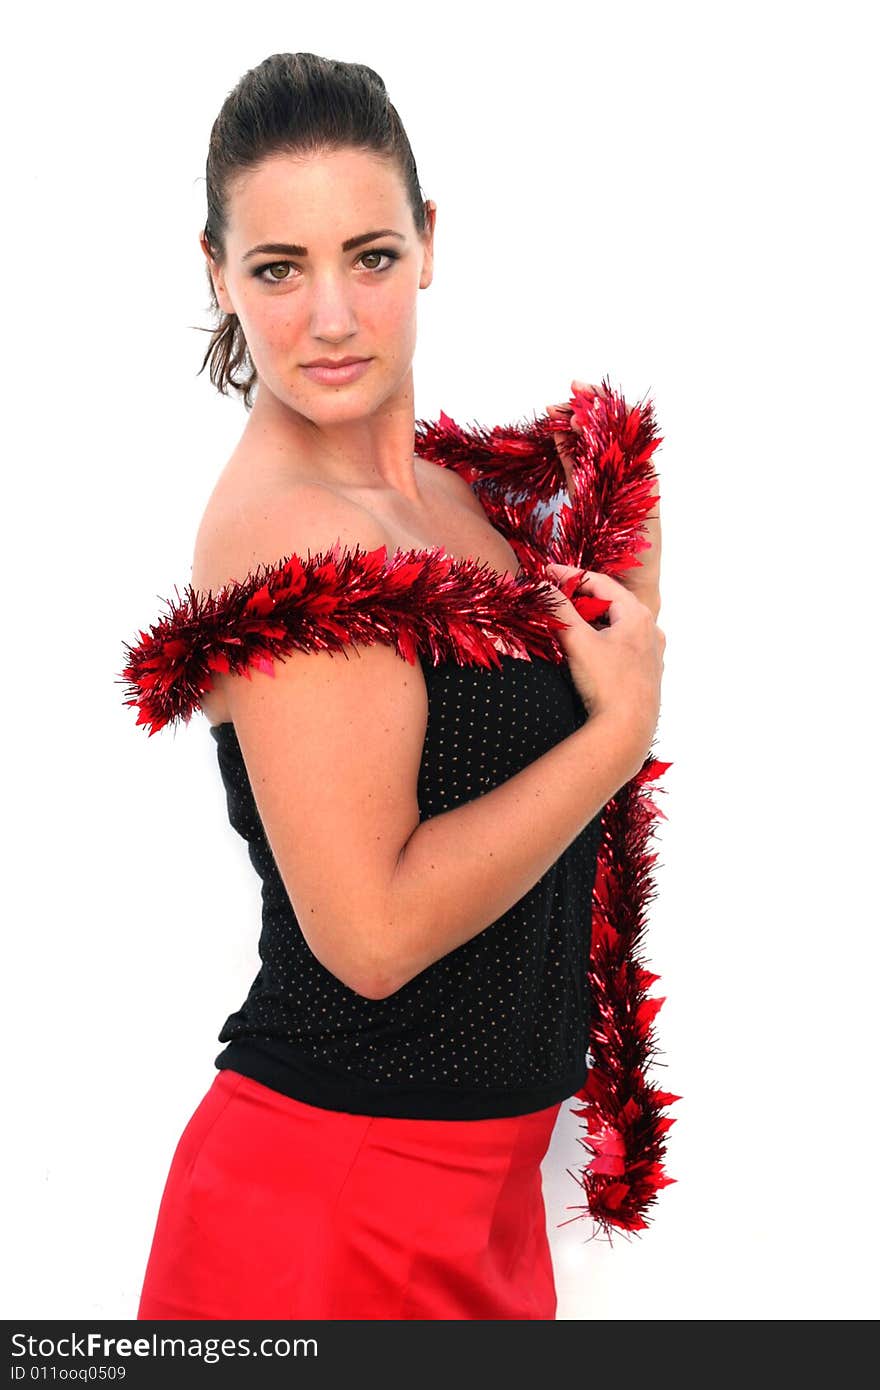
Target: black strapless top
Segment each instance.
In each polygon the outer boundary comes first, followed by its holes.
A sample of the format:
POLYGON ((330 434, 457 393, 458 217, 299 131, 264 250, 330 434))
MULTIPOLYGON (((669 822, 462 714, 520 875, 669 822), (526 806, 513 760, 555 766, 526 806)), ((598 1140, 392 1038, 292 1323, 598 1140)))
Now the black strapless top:
MULTIPOLYGON (((529 1113, 570 1097, 585 1083, 589 1029, 588 973, 591 939, 591 906, 602 815, 596 816, 534 887, 495 922, 424 970, 388 998, 369 1000, 346 986, 316 959, 301 932, 261 824, 233 723, 212 726, 232 826, 247 842, 251 860, 262 882, 261 966, 241 1008, 227 1018, 218 1038, 227 1045, 214 1061, 218 1069, 231 1068, 308 1104, 355 1113, 420 1118, 484 1118, 529 1113)), ((566 663, 501 655, 499 669, 420 659, 428 694, 428 719, 418 782, 420 820, 442 813, 501 784, 583 724, 587 717, 566 663)))

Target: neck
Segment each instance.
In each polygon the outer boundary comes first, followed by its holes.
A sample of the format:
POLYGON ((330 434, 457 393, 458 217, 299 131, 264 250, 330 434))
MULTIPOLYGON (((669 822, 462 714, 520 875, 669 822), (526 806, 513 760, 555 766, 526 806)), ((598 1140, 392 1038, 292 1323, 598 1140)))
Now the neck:
POLYGON ((261 385, 235 454, 246 458, 251 477, 256 469, 275 482, 294 481, 309 477, 343 489, 370 491, 392 491, 416 503, 421 500, 414 450, 415 426, 411 371, 399 390, 368 415, 341 421, 314 421, 289 406, 261 385))

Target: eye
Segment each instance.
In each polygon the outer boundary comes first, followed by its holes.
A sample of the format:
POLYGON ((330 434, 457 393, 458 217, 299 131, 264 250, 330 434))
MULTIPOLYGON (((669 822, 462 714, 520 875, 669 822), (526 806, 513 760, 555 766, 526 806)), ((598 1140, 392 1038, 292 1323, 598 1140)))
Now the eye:
MULTIPOLYGON (((287 274, 281 276, 271 273, 280 270, 298 269, 294 263, 287 261, 280 261, 267 264, 254 270, 252 274, 266 284, 282 284, 297 277, 287 274)), ((362 253, 358 260, 363 261, 365 257, 384 257, 390 264, 379 267, 366 267, 370 274, 381 274, 390 269, 393 262, 399 259, 399 253, 391 248, 373 248, 362 253)))
POLYGON ((292 278, 288 276, 282 277, 276 277, 271 273, 267 282, 264 277, 267 272, 273 272, 280 269, 290 268, 291 263, 287 262, 277 262, 258 269, 254 273, 256 277, 266 283, 283 283, 283 279, 292 278))

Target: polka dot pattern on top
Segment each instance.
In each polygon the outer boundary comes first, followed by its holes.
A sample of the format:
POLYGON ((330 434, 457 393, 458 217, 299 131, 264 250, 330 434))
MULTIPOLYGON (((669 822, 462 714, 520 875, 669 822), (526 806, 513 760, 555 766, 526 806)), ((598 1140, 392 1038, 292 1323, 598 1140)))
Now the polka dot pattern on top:
MULTIPOLYGON (((529 1113, 573 1096, 586 1080, 590 1001, 588 995, 591 911, 601 816, 595 817, 537 883, 497 921, 431 965, 388 998, 368 1000, 345 985, 316 959, 302 934, 263 831, 233 723, 212 726, 231 825, 247 841, 250 858, 262 882, 261 965, 242 1007, 228 1017, 218 1037, 227 1047, 214 1059, 217 1069, 231 1068, 306 1103, 355 1113, 422 1118, 485 1118, 529 1113)), ((566 663, 501 655, 498 669, 420 659, 428 694, 428 719, 418 781, 420 821, 444 812, 500 785, 583 724, 587 717, 566 663)))

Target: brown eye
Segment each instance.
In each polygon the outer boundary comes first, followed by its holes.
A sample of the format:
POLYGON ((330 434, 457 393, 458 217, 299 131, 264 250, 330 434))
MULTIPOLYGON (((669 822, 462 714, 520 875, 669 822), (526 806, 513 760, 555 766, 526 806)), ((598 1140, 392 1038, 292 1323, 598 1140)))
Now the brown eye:
POLYGON ((288 274, 275 274, 275 272, 289 271, 294 268, 290 262, 277 262, 268 264, 253 271, 253 275, 264 283, 284 283, 293 277, 288 274))
POLYGON ((392 264, 399 259, 399 253, 390 249, 383 249, 376 248, 364 252, 360 258, 362 261, 365 257, 374 256, 387 260, 389 264, 385 266, 371 267, 367 267, 367 269, 380 274, 387 270, 391 269, 392 264))

